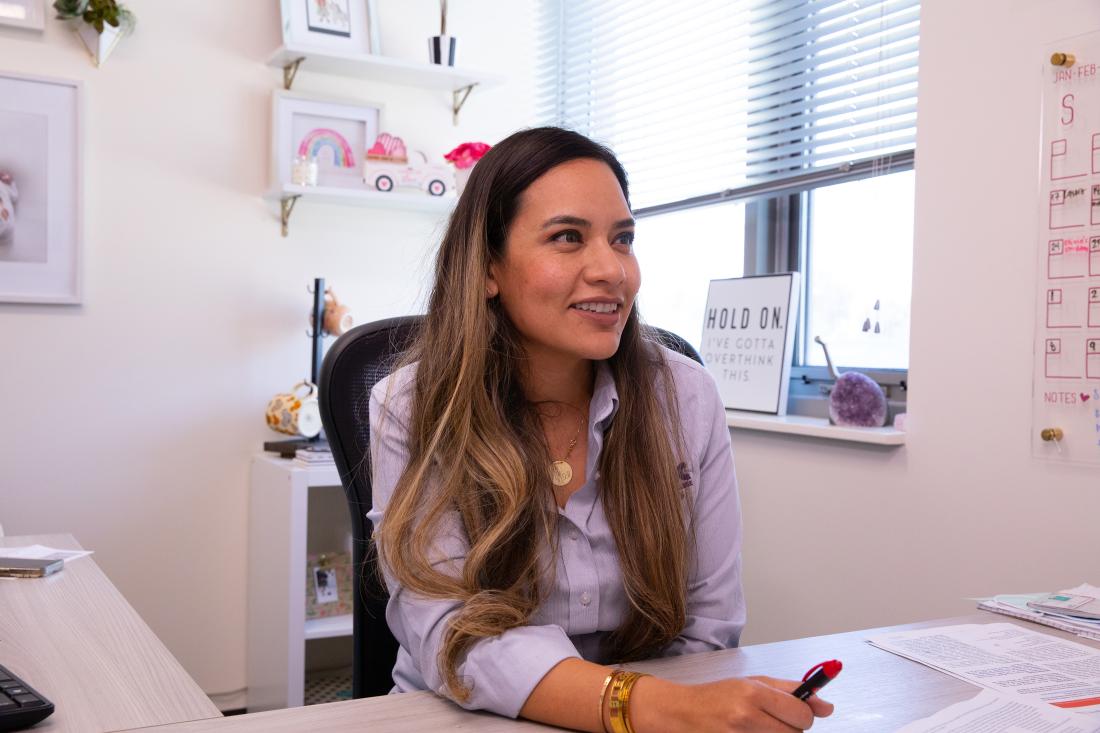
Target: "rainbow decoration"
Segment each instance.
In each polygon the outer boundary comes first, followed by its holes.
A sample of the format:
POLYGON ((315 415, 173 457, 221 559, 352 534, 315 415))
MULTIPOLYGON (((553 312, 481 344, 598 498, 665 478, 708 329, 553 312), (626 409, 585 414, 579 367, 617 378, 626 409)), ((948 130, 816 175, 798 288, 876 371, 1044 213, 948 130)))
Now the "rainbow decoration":
POLYGON ((298 148, 298 155, 311 159, 317 158, 322 148, 329 148, 333 151, 335 167, 352 168, 356 166, 356 158, 350 146, 344 137, 334 130, 327 128, 317 128, 306 134, 298 148))

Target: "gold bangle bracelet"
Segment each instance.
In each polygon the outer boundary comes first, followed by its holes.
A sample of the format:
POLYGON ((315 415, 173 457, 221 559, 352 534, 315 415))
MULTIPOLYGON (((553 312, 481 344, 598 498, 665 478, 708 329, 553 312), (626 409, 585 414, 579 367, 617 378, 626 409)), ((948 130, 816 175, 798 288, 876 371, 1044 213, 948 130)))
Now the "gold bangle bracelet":
POLYGON ((610 684, 613 678, 616 674, 618 670, 612 670, 605 678, 604 682, 603 682, 599 699, 598 716, 601 727, 604 729, 605 733, 609 733, 604 725, 604 718, 603 713, 607 692, 610 684))
POLYGON ((612 733, 634 733, 629 716, 629 702, 632 689, 637 680, 645 675, 635 672, 622 672, 615 675, 611 683, 610 700, 610 717, 612 733))
POLYGON ((625 727, 628 733, 635 733, 630 716, 630 699, 634 685, 640 678, 647 675, 634 672, 635 675, 624 687, 622 691, 622 708, 625 727))

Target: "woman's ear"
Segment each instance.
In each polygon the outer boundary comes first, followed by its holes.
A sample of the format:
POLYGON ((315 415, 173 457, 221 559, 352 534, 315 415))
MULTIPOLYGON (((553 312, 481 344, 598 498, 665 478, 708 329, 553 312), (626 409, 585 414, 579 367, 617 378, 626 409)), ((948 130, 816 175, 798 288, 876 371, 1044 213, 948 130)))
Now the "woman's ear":
POLYGON ((495 269, 495 265, 490 265, 488 274, 486 275, 485 288, 486 298, 490 299, 497 296, 499 293, 499 287, 496 280, 495 269))

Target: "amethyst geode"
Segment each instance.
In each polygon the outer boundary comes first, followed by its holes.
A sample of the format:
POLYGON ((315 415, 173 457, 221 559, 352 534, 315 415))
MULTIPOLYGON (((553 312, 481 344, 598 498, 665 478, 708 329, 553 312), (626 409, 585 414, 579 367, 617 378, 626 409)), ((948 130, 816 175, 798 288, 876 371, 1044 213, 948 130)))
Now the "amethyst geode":
POLYGON ((880 427, 885 424, 887 413, 887 401, 883 391, 876 382, 864 374, 856 372, 846 372, 838 378, 831 392, 829 403, 830 420, 833 424, 866 427, 880 427))

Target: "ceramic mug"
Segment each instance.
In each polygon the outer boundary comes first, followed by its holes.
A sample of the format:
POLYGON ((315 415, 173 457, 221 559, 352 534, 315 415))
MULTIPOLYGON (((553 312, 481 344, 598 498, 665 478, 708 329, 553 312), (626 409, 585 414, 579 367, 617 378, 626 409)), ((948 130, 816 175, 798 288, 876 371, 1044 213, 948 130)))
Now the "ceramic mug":
POLYGON ((269 427, 278 432, 310 438, 319 434, 322 427, 317 396, 317 387, 312 382, 302 381, 293 387, 291 392, 278 394, 269 402, 266 412, 266 420, 269 427), (304 394, 300 393, 304 389, 304 394))
POLYGON ((325 306, 322 319, 323 328, 326 333, 333 336, 339 336, 351 329, 354 324, 354 320, 347 305, 341 304, 336 298, 332 291, 326 291, 325 306))

